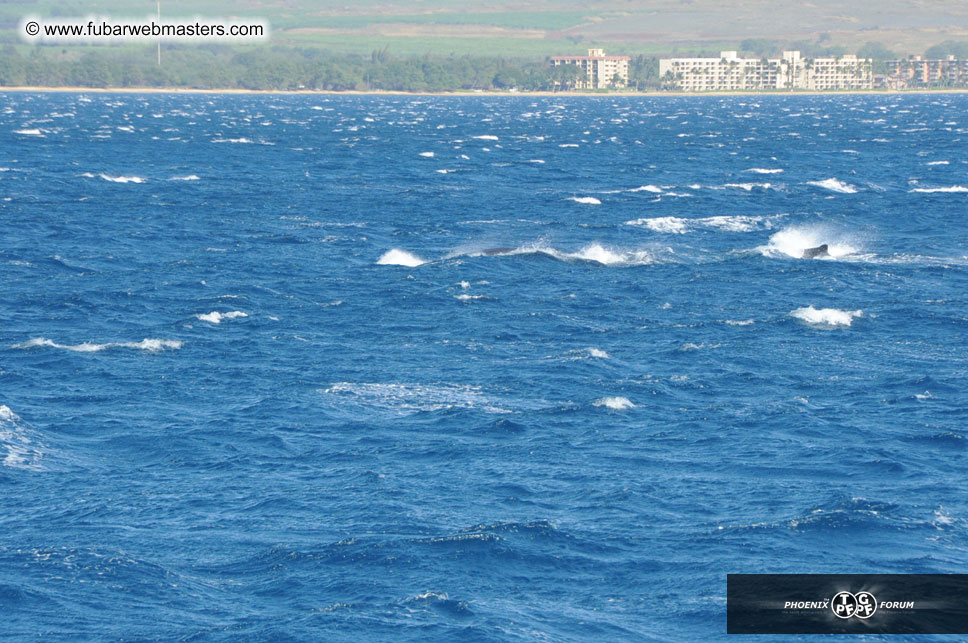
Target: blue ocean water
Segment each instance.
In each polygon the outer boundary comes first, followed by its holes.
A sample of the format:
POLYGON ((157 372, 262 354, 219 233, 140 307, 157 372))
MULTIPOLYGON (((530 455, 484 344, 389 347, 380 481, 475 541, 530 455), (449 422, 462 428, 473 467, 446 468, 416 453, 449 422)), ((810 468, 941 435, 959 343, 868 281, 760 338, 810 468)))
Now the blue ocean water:
POLYGON ((646 98, 418 97, 0 94, 0 463, 0 632, 4 639, 200 640, 712 640, 725 638, 725 574, 745 572, 861 573, 968 572, 966 449, 968 342, 968 97, 951 95, 646 98), (804 249, 826 243, 830 256, 803 260, 804 249))

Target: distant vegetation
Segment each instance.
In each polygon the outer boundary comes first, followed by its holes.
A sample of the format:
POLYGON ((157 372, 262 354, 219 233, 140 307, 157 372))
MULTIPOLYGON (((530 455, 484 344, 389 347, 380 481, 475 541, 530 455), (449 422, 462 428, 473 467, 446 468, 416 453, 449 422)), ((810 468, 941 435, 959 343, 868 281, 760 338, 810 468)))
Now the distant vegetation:
MULTIPOLYGON (((395 57, 386 49, 374 51, 368 56, 338 56, 308 48, 251 48, 236 50, 213 46, 167 48, 163 54, 163 65, 158 67, 153 49, 93 48, 79 55, 69 55, 59 48, 41 47, 32 49, 26 57, 10 46, 0 49, 0 86, 162 87, 284 90, 288 89, 434 91, 515 89, 526 90, 551 90, 567 88, 574 82, 575 68, 571 66, 552 68, 544 60, 526 61, 476 56, 422 57, 395 57)), ((639 55, 633 59, 630 70, 632 84, 642 89, 658 87, 658 59, 639 55)))

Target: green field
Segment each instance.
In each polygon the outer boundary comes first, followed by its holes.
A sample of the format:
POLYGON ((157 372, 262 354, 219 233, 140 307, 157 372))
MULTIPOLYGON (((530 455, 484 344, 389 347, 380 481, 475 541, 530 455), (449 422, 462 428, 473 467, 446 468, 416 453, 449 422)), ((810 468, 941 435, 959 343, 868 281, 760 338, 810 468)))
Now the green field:
MULTIPOLYGON (((854 52, 865 43, 876 43, 901 56, 918 54, 943 41, 968 41, 968 0, 882 0, 872 3, 849 0, 678 0, 592 0, 588 2, 525 0, 497 4, 480 0, 422 0, 406 3, 377 0, 360 0, 351 4, 343 0, 242 0, 162 0, 162 15, 171 17, 252 18, 270 22, 273 44, 307 46, 343 54, 367 53, 385 46, 398 55, 445 55, 477 54, 536 59, 558 53, 580 53, 594 45, 611 53, 628 55, 714 52, 719 48, 739 49, 744 39, 774 40, 778 46, 811 44, 854 52)), ((154 0, 40 1, 7 0, 0 3, 0 42, 18 42, 17 24, 26 14, 49 18, 89 16, 144 17, 155 12, 154 0)))

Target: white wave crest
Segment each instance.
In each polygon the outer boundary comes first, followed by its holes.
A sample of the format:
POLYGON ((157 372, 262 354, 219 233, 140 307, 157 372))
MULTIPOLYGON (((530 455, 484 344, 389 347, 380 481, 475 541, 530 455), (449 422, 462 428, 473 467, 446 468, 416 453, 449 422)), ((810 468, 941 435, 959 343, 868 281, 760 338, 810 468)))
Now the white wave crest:
POLYGON ((858 253, 859 249, 847 240, 838 237, 839 233, 820 227, 789 227, 781 230, 771 236, 767 245, 756 248, 760 253, 769 257, 786 257, 802 258, 805 250, 827 244, 829 259, 836 259, 858 253))
POLYGON ((134 183, 138 184, 143 183, 147 180, 142 177, 134 176, 113 176, 102 173, 98 175, 104 180, 117 183, 134 183))
MULTIPOLYGON (((598 243, 593 243, 575 252, 566 252, 541 244, 534 244, 505 249, 477 251, 466 253, 466 256, 478 257, 489 256, 541 255, 567 262, 584 262, 595 263, 608 266, 625 266, 648 265, 655 263, 656 259, 652 253, 646 250, 616 250, 607 248, 598 243)), ((460 253, 452 256, 461 256, 460 253)))
POLYGON ((915 188, 909 191, 911 192, 918 193, 968 193, 968 187, 957 185, 953 186, 932 188, 915 188))
POLYGON ((340 382, 318 392, 344 401, 401 414, 443 410, 452 408, 477 409, 495 413, 507 413, 511 411, 496 407, 491 399, 482 392, 480 387, 454 384, 382 383, 362 383, 340 382))
POLYGON ((759 174, 772 174, 781 173, 785 170, 781 169, 777 169, 755 168, 751 168, 744 171, 759 174))
POLYGON ((426 261, 415 255, 406 251, 398 249, 391 249, 383 254, 376 262, 379 265, 397 265, 411 267, 416 267, 424 264, 426 261))
POLYGON ((478 136, 474 136, 470 138, 481 140, 484 140, 495 141, 499 140, 499 137, 494 135, 480 135, 478 136))
POLYGON ((748 192, 752 191, 755 188, 768 189, 772 189, 772 184, 768 183, 726 183, 723 187, 733 188, 737 188, 742 189, 748 192))
POLYGON ((798 308, 790 313, 793 317, 812 325, 826 327, 850 327, 853 319, 863 315, 862 310, 851 311, 829 308, 816 309, 812 306, 798 308))
POLYGON ((663 188, 650 184, 627 190, 630 192, 637 192, 644 191, 652 193, 663 193, 663 188))
POLYGON ((810 185, 823 188, 834 192, 846 194, 852 194, 858 192, 857 188, 836 178, 831 178, 823 180, 806 182, 810 185))
POLYGON ((597 400, 592 404, 597 407, 604 407, 613 410, 625 410, 635 408, 635 404, 631 402, 628 398, 619 396, 614 396, 612 397, 605 397, 597 400))
POLYGON ((570 197, 567 199, 581 204, 599 205, 602 204, 600 200, 594 197, 570 197))
POLYGON ((41 347, 46 347, 79 352, 96 352, 113 348, 126 348, 157 352, 167 349, 176 350, 183 346, 183 342, 179 340, 169 340, 146 338, 139 342, 112 342, 99 344, 88 342, 75 345, 64 345, 45 338, 33 338, 24 343, 11 346, 16 349, 25 349, 41 347))
POLYGON ((14 130, 15 135, 16 134, 32 136, 44 136, 43 132, 40 129, 33 128, 29 129, 14 130))
POLYGON ((33 439, 30 431, 22 422, 20 418, 7 405, 0 405, 0 447, 7 451, 1 462, 5 466, 12 468, 37 471, 41 469, 39 462, 43 456, 43 445, 33 439))
POLYGON ((209 313, 195 315, 200 320, 215 324, 219 324, 224 319, 231 319, 249 316, 245 312, 239 311, 235 311, 224 313, 214 311, 209 313))
POLYGON ((433 158, 435 155, 435 153, 431 151, 427 151, 429 152, 423 152, 419 153, 419 156, 429 158, 433 158))
POLYGON ((773 227, 773 217, 737 215, 733 216, 722 215, 697 219, 690 219, 672 216, 662 217, 644 218, 627 221, 626 225, 644 226, 657 232, 675 234, 684 234, 700 227, 714 228, 730 232, 750 232, 765 228, 768 229, 773 227))
POLYGON ((201 178, 196 175, 192 174, 192 175, 183 176, 179 177, 173 177, 168 180, 172 181, 197 181, 201 178))

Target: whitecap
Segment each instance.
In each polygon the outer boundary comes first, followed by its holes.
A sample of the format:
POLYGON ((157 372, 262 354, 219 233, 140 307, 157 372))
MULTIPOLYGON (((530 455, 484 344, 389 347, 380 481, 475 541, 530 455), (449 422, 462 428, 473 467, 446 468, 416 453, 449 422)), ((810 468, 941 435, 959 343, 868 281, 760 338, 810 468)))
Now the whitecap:
POLYGON ((592 404, 597 407, 604 407, 613 410, 627 410, 635 407, 636 405, 629 400, 628 398, 619 396, 614 396, 612 397, 605 397, 597 400, 592 404))
POLYGON ((807 227, 790 227, 782 229, 771 236, 768 244, 756 249, 765 256, 772 257, 785 256, 795 258, 803 258, 804 251, 809 248, 814 248, 827 243, 829 259, 836 259, 855 254, 860 251, 850 241, 842 238, 842 234, 819 226, 807 227))
POLYGON ((379 265, 397 265, 411 267, 416 267, 424 264, 426 261, 413 254, 403 250, 397 249, 391 249, 383 254, 376 262, 379 265))
POLYGON ((41 347, 46 347, 79 352, 98 352, 113 348, 125 348, 143 350, 151 352, 159 352, 166 349, 177 350, 183 346, 183 342, 178 340, 170 340, 147 338, 139 342, 119 342, 99 343, 85 342, 74 345, 64 345, 45 338, 33 338, 24 343, 10 346, 15 349, 27 349, 41 347))
POLYGON ((663 188, 650 184, 627 190, 630 192, 637 192, 646 191, 652 193, 663 193, 663 188))
POLYGON ((602 204, 600 200, 594 197, 570 197, 567 199, 581 204, 599 205, 602 204))
POLYGON ((168 180, 173 181, 197 181, 201 179, 197 175, 191 174, 191 175, 176 177, 172 177, 168 180))
POLYGON ((910 190, 910 192, 919 193, 968 193, 968 187, 957 185, 953 186, 932 188, 917 188, 910 190))
POLYGON ((196 316, 199 320, 209 322, 213 324, 219 324, 224 319, 228 319, 243 318, 248 316, 245 312, 239 311, 233 311, 225 313, 214 311, 206 314, 197 314, 196 316))
POLYGON ((755 168, 751 168, 744 171, 753 173, 762 174, 772 174, 781 173, 785 170, 781 169, 777 169, 755 168))
POLYGON ((147 180, 143 177, 133 176, 113 176, 102 173, 98 175, 104 180, 117 183, 134 183, 138 184, 143 183, 147 180))
POLYGON ((481 140, 484 140, 495 141, 499 140, 499 137, 494 135, 480 135, 478 136, 474 136, 470 138, 481 140))
POLYGON ((419 153, 419 156, 429 158, 433 158, 435 155, 435 153, 431 151, 427 151, 429 152, 423 152, 419 153))
POLYGON ((748 192, 752 191, 754 188, 771 189, 772 185, 769 183, 728 183, 723 185, 725 187, 742 189, 748 192))
POLYGON ((0 463, 11 468, 36 471, 41 469, 39 462, 43 456, 43 445, 34 439, 32 433, 23 423, 20 417, 5 405, 0 405, 0 448, 6 449, 6 453, 0 463))
POLYGON ((807 184, 826 189, 834 192, 846 194, 852 194, 857 192, 857 188, 836 178, 831 178, 823 180, 806 182, 807 184))
POLYGON ((25 135, 32 136, 44 136, 43 132, 39 129, 34 128, 30 129, 13 130, 15 134, 25 135))
POLYGON ((455 384, 385 383, 366 383, 340 382, 318 392, 338 400, 405 415, 420 412, 429 412, 454 408, 467 409, 478 409, 493 413, 509 413, 510 411, 495 406, 496 401, 484 394, 480 387, 455 384))
POLYGON ((811 305, 808 307, 802 307, 795 310, 790 313, 793 317, 801 320, 808 324, 823 327, 850 327, 853 319, 864 316, 861 310, 852 311, 829 308, 816 309, 811 305))

